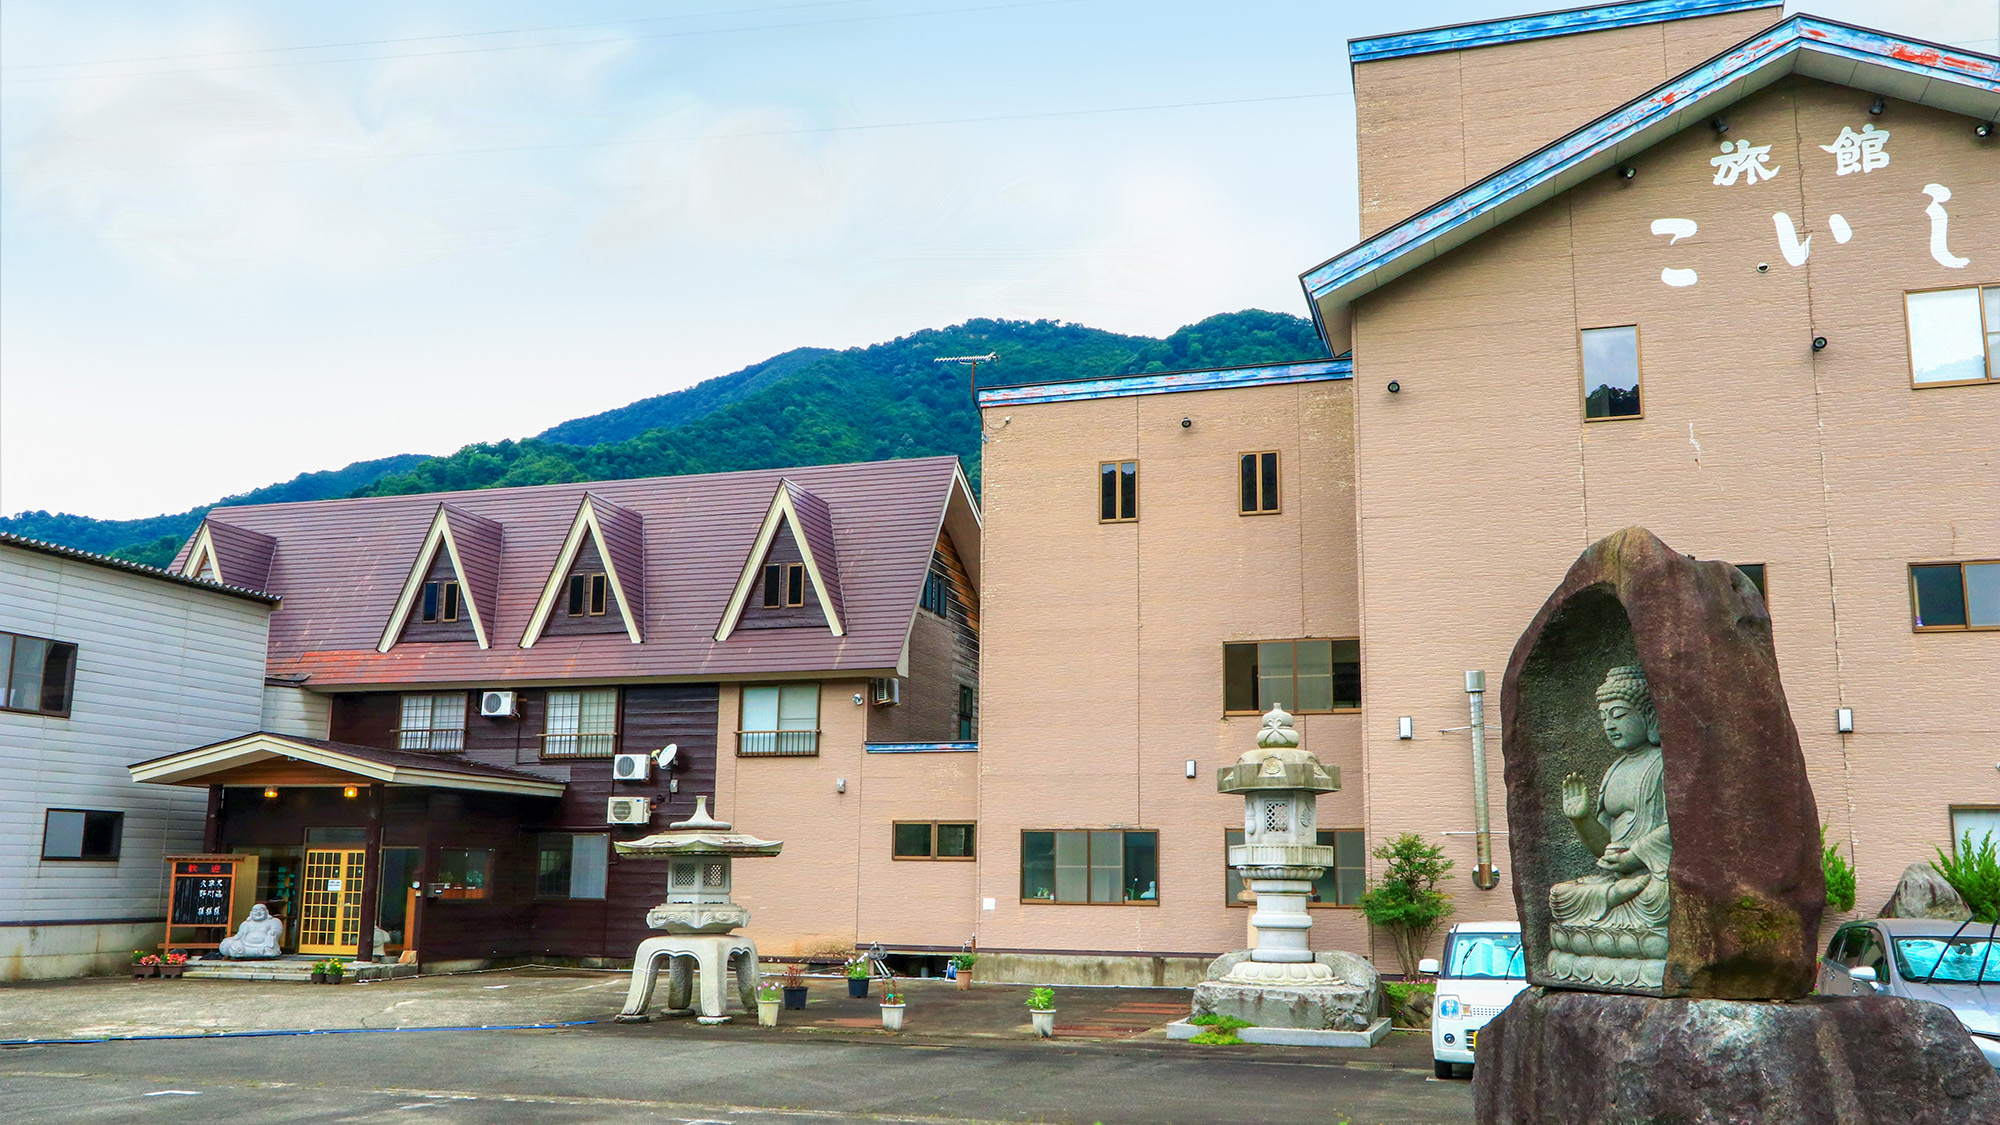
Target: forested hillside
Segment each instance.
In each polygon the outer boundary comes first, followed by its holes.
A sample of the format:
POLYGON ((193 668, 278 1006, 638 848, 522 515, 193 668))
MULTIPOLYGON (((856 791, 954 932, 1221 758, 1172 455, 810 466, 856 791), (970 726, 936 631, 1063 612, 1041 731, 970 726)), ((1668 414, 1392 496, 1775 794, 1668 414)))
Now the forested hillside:
MULTIPOLYGON (((979 423, 962 366, 934 364, 936 356, 999 353, 999 362, 982 369, 982 382, 1022 383, 1320 358, 1326 355, 1309 321, 1286 314, 1250 310, 1211 317, 1162 339, 1128 336, 1061 322, 978 320, 842 352, 805 347, 669 394, 554 426, 534 438, 468 445, 444 457, 408 455, 358 463, 227 498, 220 504, 272 503, 353 495, 385 495, 956 454, 978 486, 979 423)), ((145 519, 111 521, 33 511, 0 520, 1 530, 163 566, 211 506, 145 519)))

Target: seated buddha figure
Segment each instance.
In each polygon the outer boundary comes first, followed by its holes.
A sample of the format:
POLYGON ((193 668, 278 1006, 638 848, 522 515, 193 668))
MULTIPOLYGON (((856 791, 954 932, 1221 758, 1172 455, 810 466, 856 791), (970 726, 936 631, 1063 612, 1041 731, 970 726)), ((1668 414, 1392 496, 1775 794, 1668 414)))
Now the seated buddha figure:
POLYGON ((1586 985, 1651 989, 1662 984, 1667 944, 1671 847, 1664 788, 1664 773, 1658 721, 1643 669, 1634 665, 1612 668, 1595 694, 1604 737, 1619 754, 1605 773, 1593 803, 1585 777, 1571 772, 1561 784, 1563 810, 1587 849, 1598 857, 1593 872, 1550 887, 1550 947, 1545 968, 1552 979, 1586 985))

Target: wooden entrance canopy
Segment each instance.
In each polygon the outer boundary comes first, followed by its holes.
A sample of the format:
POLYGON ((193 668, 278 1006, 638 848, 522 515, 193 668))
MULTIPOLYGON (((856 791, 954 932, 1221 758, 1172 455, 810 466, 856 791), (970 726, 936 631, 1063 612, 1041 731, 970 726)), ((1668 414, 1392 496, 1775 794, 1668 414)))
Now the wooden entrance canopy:
POLYGON ((381 785, 441 788, 535 797, 561 797, 566 783, 521 771, 479 763, 458 755, 388 751, 365 746, 263 732, 258 732, 130 765, 128 769, 134 782, 200 787, 335 787, 381 785))

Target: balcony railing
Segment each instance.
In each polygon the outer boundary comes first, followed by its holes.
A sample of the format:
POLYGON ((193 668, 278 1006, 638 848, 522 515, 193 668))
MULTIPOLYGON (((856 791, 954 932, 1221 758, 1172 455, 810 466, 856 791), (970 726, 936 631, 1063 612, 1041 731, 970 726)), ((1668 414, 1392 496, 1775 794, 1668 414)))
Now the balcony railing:
POLYGON ((544 734, 543 756, 565 758, 602 758, 614 756, 615 732, 577 734, 544 734))
POLYGON ((403 729, 398 731, 398 749, 405 751, 445 753, 458 753, 464 750, 464 732, 463 728, 449 729, 403 729))
POLYGON ((739 756, 817 756, 819 731, 815 730, 790 730, 786 731, 737 731, 737 752, 739 756))

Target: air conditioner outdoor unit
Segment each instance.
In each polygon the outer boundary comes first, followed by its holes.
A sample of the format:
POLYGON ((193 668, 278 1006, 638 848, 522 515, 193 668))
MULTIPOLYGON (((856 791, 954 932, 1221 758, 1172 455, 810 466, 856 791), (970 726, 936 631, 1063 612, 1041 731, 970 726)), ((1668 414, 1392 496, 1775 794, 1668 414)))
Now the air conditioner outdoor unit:
POLYGON ((645 824, 650 821, 653 809, 651 800, 643 797, 616 797, 608 799, 607 824, 645 824))
POLYGON ((615 755, 612 772, 615 780, 629 782, 644 782, 650 779, 653 758, 651 754, 641 753, 621 753, 615 755))
POLYGON ((518 710, 517 693, 510 691, 500 691, 495 690, 481 692, 479 712, 482 717, 491 718, 517 718, 519 714, 518 710))
POLYGON ((894 705, 900 702, 900 681, 897 677, 872 679, 873 701, 876 705, 894 705))

